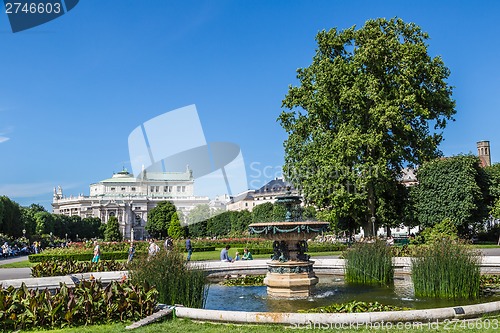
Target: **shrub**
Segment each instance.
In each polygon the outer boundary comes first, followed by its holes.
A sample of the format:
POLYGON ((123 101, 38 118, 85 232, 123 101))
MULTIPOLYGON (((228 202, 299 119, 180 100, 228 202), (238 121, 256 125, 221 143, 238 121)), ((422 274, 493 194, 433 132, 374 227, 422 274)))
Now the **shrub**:
POLYGON ((408 310, 411 308, 400 307, 389 305, 384 305, 377 302, 372 303, 372 302, 369 303, 357 301, 350 301, 352 302, 338 304, 334 304, 327 306, 320 307, 307 310, 299 310, 298 313, 352 313, 369 312, 392 311, 397 311, 408 310))
POLYGON ((50 260, 48 261, 44 261, 37 264, 31 268, 31 275, 34 277, 42 277, 57 276, 80 273, 111 271, 120 271, 127 270, 126 263, 118 262, 112 260, 108 261, 101 261, 97 263, 93 263, 88 261, 83 262, 79 262, 72 260, 50 260))
POLYGON ((146 288, 134 285, 128 281, 120 282, 113 282, 105 288, 98 282, 83 281, 72 289, 63 284, 53 295, 47 290, 30 290, 23 284, 18 290, 11 286, 6 289, 0 288, 0 326, 4 332, 7 331, 37 328, 53 328, 94 324, 128 320, 136 321, 153 313, 157 303, 157 291, 153 288, 146 288))
POLYGON ((226 286, 262 286, 264 285, 264 281, 265 275, 257 275, 255 276, 249 275, 245 276, 236 278, 232 278, 224 280, 222 284, 226 286))
POLYGON ((416 256, 412 260, 412 278, 416 297, 457 298, 478 298, 480 290, 480 267, 481 255, 479 251, 476 251, 457 241, 447 238, 427 246, 423 246, 416 252, 416 256))
POLYGON ((349 283, 372 284, 392 284, 393 282, 394 270, 392 264, 392 255, 390 246, 387 246, 384 241, 377 240, 373 243, 357 243, 351 248, 345 251, 343 255, 346 261, 345 266, 345 280, 349 283))
POLYGON ((208 290, 208 284, 206 284, 206 274, 201 267, 197 267, 189 266, 179 251, 174 250, 172 251, 161 251, 154 256, 149 258, 140 258, 132 262, 130 269, 130 278, 136 283, 142 284, 146 286, 152 285, 159 291, 159 302, 172 305, 177 304, 181 304, 185 306, 202 308, 205 303, 208 290))

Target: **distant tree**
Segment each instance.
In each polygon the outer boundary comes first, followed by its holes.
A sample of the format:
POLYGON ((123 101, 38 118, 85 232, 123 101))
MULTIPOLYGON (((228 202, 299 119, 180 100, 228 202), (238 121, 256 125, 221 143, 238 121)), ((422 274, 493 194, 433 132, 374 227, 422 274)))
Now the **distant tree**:
POLYGON ((5 196, 0 196, 0 215, 1 219, 0 224, 0 233, 15 237, 19 237, 22 236, 22 231, 24 226, 22 222, 21 215, 21 210, 19 205, 5 196))
POLYGON ((442 140, 442 131, 455 113, 455 102, 451 97, 453 88, 446 83, 450 73, 440 57, 432 57, 427 53, 429 36, 413 23, 406 23, 398 18, 387 20, 382 18, 367 21, 363 27, 342 30, 334 29, 319 32, 316 37, 317 45, 316 52, 310 67, 297 69, 300 86, 291 86, 283 102, 283 107, 290 109, 282 112, 278 119, 289 136, 285 142, 285 159, 284 172, 288 180, 303 193, 307 203, 316 206, 327 220, 336 223, 345 217, 363 227, 366 236, 372 234, 371 218, 375 216, 377 225, 390 223, 393 217, 387 215, 396 204, 391 201, 397 198, 395 185, 403 168, 408 165, 418 165, 441 155, 438 146, 442 140))
POLYGON ((267 202, 256 206, 252 209, 252 221, 255 222, 265 222, 272 221, 273 219, 273 210, 274 206, 271 202, 267 202))
POLYGON ((207 221, 203 221, 190 225, 188 225, 187 230, 187 234, 191 237, 205 237, 208 235, 207 232, 207 221))
POLYGON ((461 155, 448 158, 440 159, 425 163, 419 168, 417 175, 419 182, 412 194, 416 212, 416 216, 420 224, 425 227, 431 227, 447 219, 454 223, 460 234, 467 235, 476 226, 484 221, 488 215, 488 208, 486 202, 487 190, 485 181, 486 177, 484 170, 480 167, 478 157, 471 155, 461 155))
POLYGON ((81 220, 82 225, 84 230, 82 234, 86 236, 83 236, 89 239, 92 238, 104 238, 104 234, 105 233, 101 232, 101 228, 100 228, 102 224, 101 219, 97 217, 86 217, 81 220))
POLYGON ((65 235, 70 232, 71 228, 71 218, 75 217, 77 218, 81 218, 78 216, 73 216, 69 217, 69 216, 57 214, 52 214, 52 215, 54 222, 54 235, 57 237, 61 238, 65 238, 65 235))
POLYGON ((105 241, 121 241, 123 238, 121 233, 120 232, 118 219, 114 216, 111 216, 113 217, 110 217, 106 225, 106 228, 104 233, 104 237, 105 241))
POLYGON ((174 204, 169 201, 163 201, 159 202, 157 206, 149 211, 147 217, 147 222, 145 228, 152 237, 157 238, 162 238, 168 236, 168 230, 172 216, 176 212, 176 208, 174 204))
POLYGON ((185 236, 184 231, 184 230, 181 226, 179 218, 177 213, 173 213, 172 216, 168 230, 168 235, 174 239, 179 239, 185 236))
POLYGON ((202 222, 208 220, 211 216, 211 212, 210 208, 208 204, 203 204, 195 206, 192 210, 190 210, 187 216, 187 221, 188 225, 192 225, 196 223, 202 222))
POLYGON ((30 237, 36 233, 36 225, 35 214, 39 212, 46 212, 45 208, 42 206, 38 204, 31 204, 30 206, 26 207, 21 207, 21 218, 22 224, 26 232, 26 237, 30 237))
POLYGON ((252 214, 247 210, 243 210, 241 211, 236 211, 232 212, 229 214, 231 226, 231 234, 238 234, 240 235, 248 231, 248 227, 252 222, 252 214))
POLYGON ((36 224, 36 234, 40 235, 53 233, 54 231, 54 219, 53 214, 50 213, 45 211, 40 211, 42 212, 37 212, 34 216, 36 224))
POLYGON ((488 202, 491 215, 498 220, 500 217, 500 163, 497 163, 490 166, 483 168, 488 177, 488 202))
POLYGON ((224 212, 224 213, 213 216, 207 220, 207 235, 212 237, 215 236, 225 236, 229 234, 231 230, 231 212, 224 212))

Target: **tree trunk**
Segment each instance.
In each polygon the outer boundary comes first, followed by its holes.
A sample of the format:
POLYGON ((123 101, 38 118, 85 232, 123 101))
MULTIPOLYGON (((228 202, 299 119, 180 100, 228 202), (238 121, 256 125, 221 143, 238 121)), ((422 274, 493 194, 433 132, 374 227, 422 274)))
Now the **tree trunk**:
POLYGON ((373 220, 375 217, 375 201, 374 188, 373 183, 370 182, 368 185, 368 219, 367 224, 368 228, 364 228, 366 233, 367 229, 368 230, 368 234, 365 233, 365 236, 376 236, 377 229, 375 228, 377 227, 373 220))

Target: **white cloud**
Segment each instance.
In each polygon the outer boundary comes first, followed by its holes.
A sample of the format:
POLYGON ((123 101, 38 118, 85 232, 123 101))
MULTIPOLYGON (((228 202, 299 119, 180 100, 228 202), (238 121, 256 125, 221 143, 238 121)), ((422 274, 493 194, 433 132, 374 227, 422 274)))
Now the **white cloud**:
POLYGON ((10 138, 2 136, 0 136, 0 143, 2 143, 8 141, 10 138))

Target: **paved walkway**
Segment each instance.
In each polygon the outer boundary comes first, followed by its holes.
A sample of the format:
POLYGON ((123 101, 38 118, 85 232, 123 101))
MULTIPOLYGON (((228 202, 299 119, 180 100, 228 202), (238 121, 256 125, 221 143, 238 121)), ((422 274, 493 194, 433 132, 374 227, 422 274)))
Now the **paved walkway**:
MULTIPOLYGON (((31 277, 31 268, 2 268, 2 265, 9 263, 22 261, 27 260, 27 256, 21 256, 17 257, 5 259, 0 259, 0 281, 4 280, 19 279, 25 279, 31 277)), ((484 256, 500 256, 500 248, 491 248, 489 249, 481 249, 484 256)), ((230 264, 224 263, 214 265, 213 263, 219 263, 219 261, 204 261, 198 263, 203 264, 214 262, 209 266, 216 267, 221 270, 226 266, 234 269, 235 267, 230 264)), ((316 260, 338 258, 338 256, 323 256, 317 257, 311 259, 316 260)), ((241 266, 250 265, 250 261, 246 264, 242 262, 241 266)), ((257 260, 256 260, 251 264, 254 266, 257 260)), ((265 269, 265 265, 262 265, 262 267, 258 267, 265 269)))

